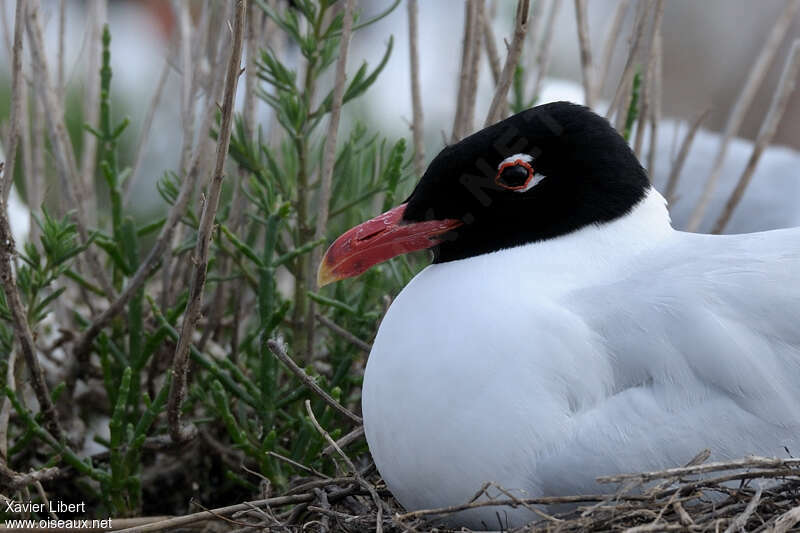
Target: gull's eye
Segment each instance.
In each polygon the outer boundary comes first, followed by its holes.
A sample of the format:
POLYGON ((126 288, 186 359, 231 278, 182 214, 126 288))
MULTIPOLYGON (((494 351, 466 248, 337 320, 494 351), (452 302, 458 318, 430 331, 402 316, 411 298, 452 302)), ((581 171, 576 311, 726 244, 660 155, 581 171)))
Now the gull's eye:
POLYGON ((495 178, 495 183, 499 186, 512 191, 521 192, 527 191, 540 181, 541 176, 535 174, 532 165, 533 158, 527 154, 516 154, 507 158, 501 162, 498 168, 498 172, 495 178))

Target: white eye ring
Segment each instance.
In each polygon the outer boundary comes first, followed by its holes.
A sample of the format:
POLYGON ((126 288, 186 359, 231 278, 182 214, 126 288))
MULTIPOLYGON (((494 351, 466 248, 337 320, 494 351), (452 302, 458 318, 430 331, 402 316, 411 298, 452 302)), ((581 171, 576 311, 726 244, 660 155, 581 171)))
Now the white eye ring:
POLYGON ((498 166, 498 173, 495 178, 496 184, 508 190, 519 193, 526 192, 539 183, 545 176, 539 173, 535 173, 531 164, 534 158, 528 154, 521 153, 512 155, 504 159, 498 166), (510 187, 503 184, 500 180, 501 173, 507 168, 514 166, 521 166, 528 170, 529 176, 524 184, 516 187, 510 187))

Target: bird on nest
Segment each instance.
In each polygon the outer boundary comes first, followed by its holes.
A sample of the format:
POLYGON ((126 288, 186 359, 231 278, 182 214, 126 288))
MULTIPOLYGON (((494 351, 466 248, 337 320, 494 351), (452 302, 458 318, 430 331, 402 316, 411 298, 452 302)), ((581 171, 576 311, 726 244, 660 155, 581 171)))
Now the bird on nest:
MULTIPOLYGON (((519 498, 594 493, 613 490, 596 482, 598 476, 626 472, 648 471, 681 465, 707 447, 717 461, 751 454, 781 456, 800 449, 800 228, 727 236, 686 233, 672 229, 665 200, 653 187, 629 145, 606 120, 579 105, 558 101, 523 111, 443 149, 432 162, 406 202, 344 233, 328 248, 319 268, 319 285, 356 275, 396 255, 422 249, 432 249, 434 260, 399 293, 382 321, 369 356, 363 383, 362 407, 367 443, 380 473, 397 500, 409 510, 464 504, 487 482, 494 482, 519 498)), ((479 529, 518 526, 537 518, 531 509, 483 507, 448 516, 449 524, 479 529)))

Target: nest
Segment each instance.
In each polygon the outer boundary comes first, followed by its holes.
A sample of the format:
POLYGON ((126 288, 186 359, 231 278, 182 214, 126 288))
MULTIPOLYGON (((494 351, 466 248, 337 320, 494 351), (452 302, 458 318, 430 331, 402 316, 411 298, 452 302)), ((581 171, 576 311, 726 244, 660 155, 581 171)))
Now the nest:
POLYGON ((582 495, 529 499, 518 499, 495 484, 487 483, 471 501, 453 507, 406 512, 390 495, 371 462, 359 468, 336 446, 343 467, 349 468, 349 474, 329 479, 318 473, 295 482, 294 486, 281 495, 270 495, 268 481, 262 484, 264 498, 218 509, 206 509, 193 514, 138 526, 130 531, 154 531, 170 528, 202 525, 206 531, 232 530, 305 531, 326 532, 339 531, 356 532, 369 531, 402 532, 452 531, 440 525, 443 517, 466 509, 480 507, 527 507, 542 518, 522 528, 509 530, 498 524, 497 529, 529 532, 618 531, 635 532, 654 531, 775 532, 800 531, 800 459, 779 459, 751 457, 733 461, 706 463, 710 453, 706 450, 685 466, 661 471, 618 475, 599 478, 600 483, 618 485, 617 491, 606 494, 582 495), (551 515, 542 511, 540 506, 571 504, 576 507, 568 513, 551 515), (488 498, 489 488, 503 497, 488 498))

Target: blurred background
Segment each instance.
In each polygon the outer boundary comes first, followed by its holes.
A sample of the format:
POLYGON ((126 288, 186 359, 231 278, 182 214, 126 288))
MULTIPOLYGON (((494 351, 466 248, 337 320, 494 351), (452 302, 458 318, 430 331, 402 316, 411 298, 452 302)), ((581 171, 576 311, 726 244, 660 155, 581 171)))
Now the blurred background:
MULTIPOLYGON (((59 46, 59 26, 63 24, 63 63, 59 75, 63 77, 68 119, 78 151, 81 143, 82 104, 89 86, 97 77, 85 71, 99 48, 90 44, 105 20, 110 24, 114 62, 113 90, 117 116, 128 115, 133 123, 121 143, 131 156, 161 78, 166 75, 139 171, 130 192, 137 215, 145 218, 164 208, 153 184, 166 169, 176 169, 180 153, 180 72, 172 49, 178 27, 176 4, 163 0, 48 0, 43 3, 45 33, 50 63, 56 63, 59 46)), ((669 119, 659 140, 653 173, 656 183, 664 182, 689 122, 709 111, 683 170, 681 198, 688 212, 689 198, 699 194, 718 147, 716 138, 703 134, 721 131, 755 60, 786 4, 785 0, 711 0, 700 3, 689 0, 671 0, 663 4, 661 117, 669 119)), ((460 66, 465 4, 454 0, 427 0, 419 4, 420 73, 427 162, 441 149, 453 123, 460 66)), ((358 119, 392 137, 410 137, 411 105, 409 83, 408 13, 403 7, 354 35, 347 69, 353 73, 364 59, 372 65, 379 63, 389 34, 395 38, 394 50, 374 89, 344 110, 344 127, 358 119)), ((532 20, 520 64, 533 66, 543 38, 549 37, 552 57, 538 102, 560 99, 582 100, 581 67, 574 1, 540 0, 533 3, 532 20), (555 6, 555 25, 547 31, 547 19, 555 6)), ((747 199, 728 229, 735 232, 791 225, 800 193, 798 171, 792 169, 792 183, 774 178, 798 162, 790 152, 781 152, 776 169, 770 152, 763 157, 747 199), (767 220, 756 223, 747 201, 755 202, 753 209, 763 209, 758 190, 783 191, 769 198, 783 214, 765 213, 767 220)), ((746 140, 754 140, 764 118, 792 40, 800 36, 800 17, 795 16, 736 136, 746 140)), ((598 93, 603 100, 595 105, 601 114, 614 93, 627 58, 636 9, 635 3, 626 5, 608 67, 607 82, 598 93)), ((599 64, 620 0, 593 0, 587 3, 589 39, 599 64)), ((10 86, 10 40, 13 29, 14 1, 2 2, 3 42, 0 51, 0 122, 8 117, 10 86)), ((711 210, 719 210, 750 154, 750 145, 736 141, 732 145, 711 210)), ((513 27, 515 3, 491 1, 485 7, 502 61, 513 27)), ((772 144, 800 150, 800 93, 792 96, 772 144)), ((495 88, 486 55, 481 58, 475 117, 484 117, 495 88)), ((392 4, 391 0, 374 0, 358 4, 364 18, 375 16, 392 4)), ((249 111, 264 128, 268 127, 269 109, 259 100, 249 111)), ((282 46, 285 36, 263 36, 273 46, 282 46)), ((672 213, 677 225, 684 223, 688 213, 672 213)), ((199 13, 203 0, 180 0, 192 3, 199 13)), ((289 48, 287 60, 300 55, 289 48)))

